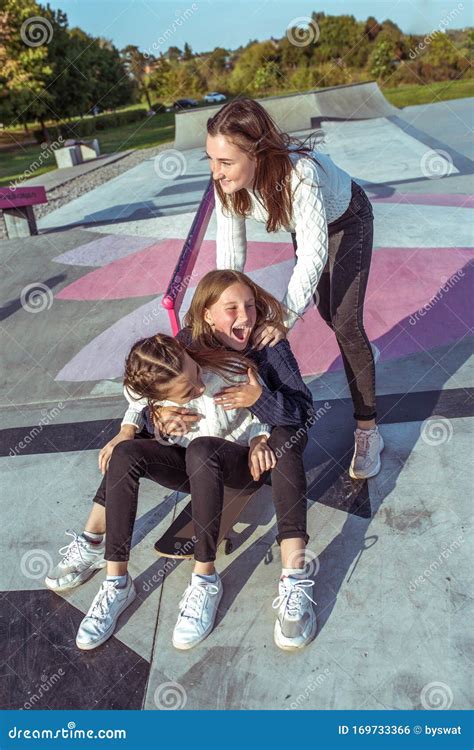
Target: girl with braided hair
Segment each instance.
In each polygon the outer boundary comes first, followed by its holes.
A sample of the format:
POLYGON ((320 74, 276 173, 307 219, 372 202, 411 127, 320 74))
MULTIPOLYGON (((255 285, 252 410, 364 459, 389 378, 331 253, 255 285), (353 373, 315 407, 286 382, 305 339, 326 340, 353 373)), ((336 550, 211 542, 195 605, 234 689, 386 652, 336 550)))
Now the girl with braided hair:
POLYGON ((62 591, 80 585, 99 568, 107 567, 107 576, 79 628, 76 640, 79 649, 94 649, 113 635, 119 615, 135 600, 136 592, 128 568, 132 534, 137 512, 139 481, 144 477, 173 490, 191 493, 196 542, 194 575, 180 603, 180 614, 173 635, 173 644, 180 649, 191 648, 204 639, 212 630, 222 592, 222 583, 214 567, 224 484, 239 489, 260 487, 276 464, 276 458, 271 446, 271 427, 260 422, 248 409, 224 410, 213 397, 223 389, 257 374, 254 365, 240 354, 221 351, 191 351, 177 340, 161 333, 137 342, 130 351, 125 366, 124 391, 129 403, 140 410, 147 405, 155 424, 161 406, 184 406, 200 417, 186 435, 168 437, 155 430, 156 441, 150 433, 127 439, 122 430, 111 454, 99 458, 104 477, 94 499, 93 507, 82 534, 69 531, 74 540, 60 551, 62 559, 44 581, 51 590, 62 591))

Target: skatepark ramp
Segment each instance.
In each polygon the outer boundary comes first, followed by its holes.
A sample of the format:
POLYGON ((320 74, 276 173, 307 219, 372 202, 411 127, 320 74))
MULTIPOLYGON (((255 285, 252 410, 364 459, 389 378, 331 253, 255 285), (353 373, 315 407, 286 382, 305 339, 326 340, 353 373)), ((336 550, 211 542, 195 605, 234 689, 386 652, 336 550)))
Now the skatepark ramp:
MULTIPOLYGON (((281 129, 287 133, 319 127, 322 120, 351 120, 387 117, 398 113, 398 109, 388 102, 375 81, 331 87, 319 90, 283 96, 258 99, 281 129)), ((207 120, 215 114, 223 105, 218 105, 183 112, 176 114, 175 148, 182 150, 203 146, 205 144, 207 120)))

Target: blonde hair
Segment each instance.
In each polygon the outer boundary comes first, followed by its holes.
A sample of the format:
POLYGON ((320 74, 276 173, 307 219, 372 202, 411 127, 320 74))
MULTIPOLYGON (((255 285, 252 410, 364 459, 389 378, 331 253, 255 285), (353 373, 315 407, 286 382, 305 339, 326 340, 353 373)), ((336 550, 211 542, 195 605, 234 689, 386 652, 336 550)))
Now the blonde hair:
POLYGON ((284 323, 285 311, 283 306, 276 298, 250 279, 247 275, 239 271, 226 269, 210 271, 201 279, 197 286, 189 309, 184 318, 184 324, 191 329, 193 344, 199 347, 216 349, 224 347, 214 333, 212 327, 205 319, 205 310, 217 302, 225 290, 234 283, 242 283, 250 289, 255 299, 257 316, 256 321, 256 327, 265 323, 272 325, 285 334, 287 329, 284 323))

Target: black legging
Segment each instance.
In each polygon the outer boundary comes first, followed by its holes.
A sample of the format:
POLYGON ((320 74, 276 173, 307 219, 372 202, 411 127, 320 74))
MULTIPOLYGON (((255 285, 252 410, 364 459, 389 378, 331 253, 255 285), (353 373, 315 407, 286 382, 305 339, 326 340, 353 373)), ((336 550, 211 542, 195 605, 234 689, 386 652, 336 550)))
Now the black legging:
MULTIPOLYGON (((128 561, 130 552, 131 541, 137 510, 139 482, 142 477, 152 480, 169 489, 191 493, 193 518, 197 540, 194 554, 196 561, 207 562, 215 560, 224 485, 236 489, 252 488, 257 490, 267 479, 271 472, 264 472, 257 483, 253 480, 248 467, 248 447, 216 437, 201 437, 193 439, 187 448, 175 445, 164 445, 140 432, 134 439, 121 442, 114 448, 107 471, 93 501, 106 507, 106 547, 105 558, 109 561, 128 561)), ((306 478, 303 463, 303 454, 308 438, 303 427, 274 427, 268 443, 277 456, 277 464, 271 473, 273 499, 276 511, 278 530, 277 542, 287 538, 303 538, 307 543, 306 522, 306 478)))
MULTIPOLYGON (((376 418, 375 387, 375 368, 372 349, 363 325, 363 308, 372 254, 373 238, 373 213, 370 201, 361 187, 353 181, 351 202, 347 210, 340 218, 328 225, 328 260, 318 284, 314 300, 322 317, 335 333, 340 350, 354 406, 354 419, 369 420, 376 418)), ((296 236, 292 234, 293 245, 296 250, 296 236)))

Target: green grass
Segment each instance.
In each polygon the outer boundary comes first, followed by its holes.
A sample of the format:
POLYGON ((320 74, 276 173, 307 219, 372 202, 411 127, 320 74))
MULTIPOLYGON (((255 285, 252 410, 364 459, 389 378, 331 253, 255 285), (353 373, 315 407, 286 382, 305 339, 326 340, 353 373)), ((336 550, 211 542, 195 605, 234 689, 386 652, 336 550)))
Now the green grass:
MULTIPOLYGON (((107 130, 98 131, 95 135, 87 136, 86 140, 91 140, 94 136, 99 139, 101 154, 108 154, 133 149, 143 149, 174 141, 174 113, 162 113, 135 123, 107 130)), ((0 152, 0 185, 8 185, 10 181, 17 180, 39 175, 56 168, 54 154, 42 151, 39 145, 24 147, 13 152, 0 152), (32 174, 25 175, 25 170, 32 170, 32 174), (38 166, 34 167, 35 162, 38 166)))
MULTIPOLYGON (((98 137, 102 155, 130 149, 143 149, 174 141, 174 112, 158 114, 144 120, 120 127, 98 132, 93 136, 88 136, 87 140, 98 137)), ((395 106, 400 107, 474 96, 474 79, 438 82, 424 85, 409 85, 392 88, 383 89, 384 96, 395 106)), ((43 154, 41 158, 41 147, 37 146, 26 146, 13 152, 0 152, 0 185, 7 185, 10 181, 25 177, 25 170, 32 169, 35 162, 39 165, 34 170, 34 175, 40 175, 55 168, 54 154, 43 154)), ((144 105, 141 104, 129 106, 133 109, 144 105)), ((11 131, 16 134, 22 129, 16 128, 11 131)), ((3 132, 4 139, 8 131, 3 132)))
POLYGON ((421 85, 404 85, 397 88, 382 88, 383 93, 390 103, 397 107, 401 107, 424 104, 447 100, 474 96, 474 79, 465 79, 461 80, 445 81, 421 85))

